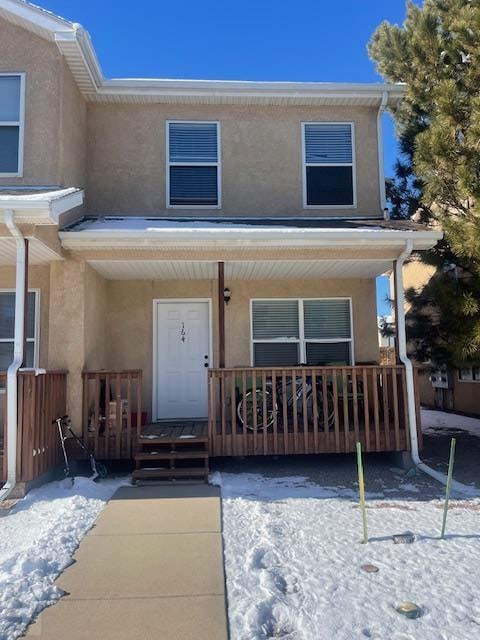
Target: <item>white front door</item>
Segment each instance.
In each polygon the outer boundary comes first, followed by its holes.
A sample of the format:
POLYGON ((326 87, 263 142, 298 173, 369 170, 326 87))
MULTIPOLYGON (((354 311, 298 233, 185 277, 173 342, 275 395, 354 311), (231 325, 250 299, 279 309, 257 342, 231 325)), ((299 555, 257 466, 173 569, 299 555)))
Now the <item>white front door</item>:
POLYGON ((182 301, 178 302, 157 301, 156 349, 156 403, 156 419, 206 418, 208 414, 208 378, 207 374, 210 358, 209 302, 182 301))

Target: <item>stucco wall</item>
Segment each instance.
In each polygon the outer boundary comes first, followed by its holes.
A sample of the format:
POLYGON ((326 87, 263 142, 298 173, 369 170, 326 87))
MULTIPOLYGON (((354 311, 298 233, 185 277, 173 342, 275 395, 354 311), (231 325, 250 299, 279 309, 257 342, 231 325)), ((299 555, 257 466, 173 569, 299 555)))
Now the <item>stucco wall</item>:
MULTIPOLYGON (((40 314, 39 318, 40 328, 40 337, 39 366, 45 369, 48 365, 49 331, 49 318, 50 276, 50 268, 47 264, 46 266, 31 266, 29 269, 29 289, 38 289, 40 292, 40 314)), ((0 267, 0 289, 10 289, 15 290, 15 267, 5 267, 0 267)))
POLYGON ((250 216, 273 215, 376 215, 381 214, 379 200, 376 126, 376 109, 363 107, 304 107, 224 106, 101 104, 90 103, 88 107, 88 130, 87 207, 89 212, 134 214, 154 212, 172 215, 199 215, 195 209, 165 209, 165 124, 168 119, 190 120, 219 120, 221 127, 222 189, 222 210, 201 210, 202 215, 250 216), (358 208, 353 210, 331 209, 303 209, 302 195, 301 121, 355 121, 358 198, 358 208))
POLYGON ((86 123, 86 107, 67 66, 56 45, 45 40, 26 30, 0 19, 0 72, 26 72, 25 104, 24 169, 22 178, 0 178, 0 185, 9 184, 83 186, 85 175, 86 123))
POLYGON ((107 303, 107 282, 94 270, 88 265, 86 265, 85 278, 85 294, 84 313, 85 317, 84 332, 85 348, 84 365, 85 369, 94 369, 105 368, 107 359, 107 327, 106 323, 107 303))
MULTIPOLYGON (((107 288, 108 368, 139 368, 143 370, 143 404, 151 413, 153 331, 153 300, 159 298, 212 298, 214 364, 218 364, 217 353, 217 320, 216 283, 212 281, 108 281, 107 288)), ((356 362, 378 361, 376 318, 375 286, 373 280, 280 280, 253 281, 231 281, 227 283, 232 293, 232 298, 226 309, 226 366, 250 366, 250 299, 257 297, 297 297, 352 296, 355 351, 356 362)))

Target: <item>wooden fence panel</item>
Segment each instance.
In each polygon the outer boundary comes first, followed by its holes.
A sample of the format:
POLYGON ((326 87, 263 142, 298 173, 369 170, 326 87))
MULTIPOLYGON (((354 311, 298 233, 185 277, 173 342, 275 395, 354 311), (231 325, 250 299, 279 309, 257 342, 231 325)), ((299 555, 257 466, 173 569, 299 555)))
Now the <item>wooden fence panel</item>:
POLYGON ((95 456, 101 459, 129 459, 133 458, 144 415, 142 411, 142 370, 97 370, 95 371, 86 371, 82 374, 83 382, 83 423, 82 432, 95 456))
POLYGON ((367 451, 408 450, 408 416, 402 408, 406 400, 404 367, 399 365, 375 366, 242 368, 209 369, 209 438, 211 455, 267 455, 333 452, 353 452, 358 440, 367 451))

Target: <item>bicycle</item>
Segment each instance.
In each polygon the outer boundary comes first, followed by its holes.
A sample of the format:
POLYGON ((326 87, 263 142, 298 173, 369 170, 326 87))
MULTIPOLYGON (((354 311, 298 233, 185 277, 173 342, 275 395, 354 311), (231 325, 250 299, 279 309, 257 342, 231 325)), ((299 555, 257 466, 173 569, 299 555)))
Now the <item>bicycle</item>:
MULTIPOLYGON (((275 414, 283 420, 284 405, 283 400, 283 385, 281 380, 275 384, 276 398, 274 403, 273 384, 269 379, 265 385, 265 390, 261 388, 250 389, 240 399, 237 404, 237 415, 241 424, 245 423, 246 429, 255 430, 254 421, 256 415, 256 430, 262 432, 265 424, 267 431, 271 428, 275 420, 275 414), (266 418, 264 421, 264 406, 266 410, 266 418)), ((314 391, 311 376, 306 376, 305 400, 308 424, 314 424, 314 393, 316 393, 318 421, 318 426, 322 431, 325 427, 325 417, 323 388, 317 384, 314 391)), ((295 377, 295 392, 292 385, 293 379, 287 383, 286 398, 287 415, 294 413, 296 402, 296 412, 303 415, 304 405, 303 377, 295 377)), ((326 423, 329 427, 333 426, 335 414, 333 403, 333 393, 327 388, 326 401, 327 408, 326 417, 326 423)))

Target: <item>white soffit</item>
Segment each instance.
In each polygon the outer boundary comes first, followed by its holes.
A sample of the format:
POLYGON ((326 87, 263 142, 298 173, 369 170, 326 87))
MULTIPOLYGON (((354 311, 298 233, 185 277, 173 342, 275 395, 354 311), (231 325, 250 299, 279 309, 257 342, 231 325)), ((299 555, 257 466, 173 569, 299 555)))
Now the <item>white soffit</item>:
MULTIPOLYGON (((275 261, 225 261, 225 279, 230 280, 291 279, 322 278, 342 279, 349 278, 371 278, 386 272, 392 268, 392 261, 387 259, 360 260, 311 260, 299 261, 295 260, 275 261)), ((144 260, 89 260, 88 262, 100 275, 109 280, 216 280, 218 271, 217 263, 212 261, 198 261, 144 260)))
MULTIPOLYGON (((53 261, 64 259, 43 243, 37 239, 33 238, 29 240, 29 265, 33 266, 38 265, 47 264, 53 261)), ((11 237, 0 237, 0 266, 14 266, 16 263, 16 246, 15 239, 11 237)))

